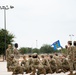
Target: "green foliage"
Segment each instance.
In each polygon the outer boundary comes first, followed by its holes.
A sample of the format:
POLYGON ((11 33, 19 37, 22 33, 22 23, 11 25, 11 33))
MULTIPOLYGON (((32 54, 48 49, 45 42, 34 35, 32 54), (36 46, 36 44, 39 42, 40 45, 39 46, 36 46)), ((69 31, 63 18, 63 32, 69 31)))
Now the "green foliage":
POLYGON ((40 53, 50 53, 57 52, 49 45, 46 44, 44 45, 40 48, 40 53))
POLYGON ((10 33, 9 32, 9 31, 2 29, 0 29, 0 54, 4 54, 5 52, 5 34, 6 36, 6 49, 8 45, 8 44, 12 44, 12 43, 14 40, 13 41, 14 35, 10 33))
POLYGON ((27 53, 32 53, 32 48, 27 47, 27 49, 26 47, 27 53))
POLYGON ((19 52, 22 54, 26 54, 27 52, 26 53, 26 49, 27 48, 23 47, 19 49, 19 52))
POLYGON ((52 46, 45 44, 47 45, 43 45, 40 49, 34 48, 34 49, 27 47, 29 48, 23 47, 19 49, 19 50, 21 54, 26 54, 35 53, 39 54, 40 53, 50 53, 59 52, 61 51, 55 50, 51 47, 52 46))
POLYGON ((32 48, 27 48, 23 47, 19 49, 20 53, 23 54, 32 53, 32 48))
POLYGON ((67 55, 67 50, 68 49, 64 48, 60 50, 61 52, 62 53, 66 55, 67 55))

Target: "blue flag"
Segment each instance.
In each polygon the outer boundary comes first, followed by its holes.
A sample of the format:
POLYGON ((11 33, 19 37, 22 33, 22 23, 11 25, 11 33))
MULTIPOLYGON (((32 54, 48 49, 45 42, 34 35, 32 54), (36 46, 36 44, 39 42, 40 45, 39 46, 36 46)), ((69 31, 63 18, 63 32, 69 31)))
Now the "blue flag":
POLYGON ((62 48, 61 44, 60 46, 60 41, 58 40, 52 44, 54 46, 54 50, 58 50, 56 49, 60 47, 62 48))

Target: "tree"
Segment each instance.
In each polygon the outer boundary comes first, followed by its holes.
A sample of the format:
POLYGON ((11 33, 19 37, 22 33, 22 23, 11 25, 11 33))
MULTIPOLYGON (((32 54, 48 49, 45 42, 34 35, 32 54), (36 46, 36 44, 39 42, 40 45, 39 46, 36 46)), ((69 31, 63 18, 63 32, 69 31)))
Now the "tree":
POLYGON ((25 54, 32 53, 32 48, 26 47, 21 47, 19 50, 21 54, 25 54))
POLYGON ((60 48, 61 53, 65 54, 66 56, 67 54, 67 49, 66 48, 62 48, 61 50, 60 48))
POLYGON ((11 43, 15 40, 12 39, 15 37, 13 34, 9 33, 9 31, 2 29, 0 29, 0 54, 3 54, 4 56, 5 52, 5 34, 6 36, 6 49, 8 45, 9 44, 13 44, 11 43))
POLYGON ((44 45, 40 48, 40 53, 50 53, 57 52, 49 45, 46 44, 44 45))
POLYGON ((26 49, 27 53, 32 53, 32 48, 27 47, 26 49))
POLYGON ((26 48, 25 47, 21 47, 19 50, 20 53, 22 54, 26 54, 27 52, 26 48))

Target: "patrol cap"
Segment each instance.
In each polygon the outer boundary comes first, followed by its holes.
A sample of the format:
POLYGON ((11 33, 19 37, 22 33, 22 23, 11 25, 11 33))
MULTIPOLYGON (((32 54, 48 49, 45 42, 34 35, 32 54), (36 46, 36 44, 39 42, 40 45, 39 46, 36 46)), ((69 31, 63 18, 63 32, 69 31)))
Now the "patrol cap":
POLYGON ((76 46, 76 41, 75 42, 74 40, 73 45, 76 46))
POLYGON ((72 45, 72 41, 68 41, 68 44, 72 45))

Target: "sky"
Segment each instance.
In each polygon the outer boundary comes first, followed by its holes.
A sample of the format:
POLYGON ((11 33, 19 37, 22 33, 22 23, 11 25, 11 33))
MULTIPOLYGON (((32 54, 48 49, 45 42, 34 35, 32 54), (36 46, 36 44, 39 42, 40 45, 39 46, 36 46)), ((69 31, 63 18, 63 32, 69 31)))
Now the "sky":
MULTIPOLYGON (((6 29, 11 33, 15 35, 14 42, 12 43, 17 43, 19 44, 19 48, 22 47, 26 47, 39 48, 45 44, 49 44, 50 45, 54 42, 58 40, 60 40, 61 45, 64 47, 65 47, 65 44, 66 46, 68 40, 72 40, 72 41, 76 40, 76 0, 0 0, 0 6, 6 6, 6 5, 10 6, 11 5, 15 7, 12 9, 6 10, 6 29), (72 36, 73 34, 75 36, 72 36), (71 36, 69 36, 70 34, 71 36)), ((2 10, 0 10, 0 29, 4 28, 4 11, 2 10)))

